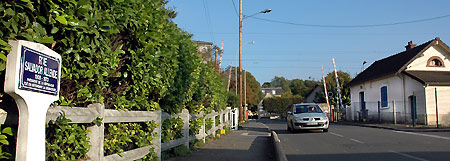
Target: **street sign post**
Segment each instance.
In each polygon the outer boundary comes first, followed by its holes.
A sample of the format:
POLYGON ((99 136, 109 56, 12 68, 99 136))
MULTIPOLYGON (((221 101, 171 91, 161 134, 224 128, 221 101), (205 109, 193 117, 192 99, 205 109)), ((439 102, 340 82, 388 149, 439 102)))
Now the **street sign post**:
POLYGON ((17 41, 8 41, 12 49, 7 57, 5 81, 4 89, 6 93, 10 95, 14 98, 19 110, 19 121, 17 139, 16 156, 15 160, 26 161, 45 161, 45 127, 47 110, 51 103, 58 100, 59 95, 61 71, 61 56, 44 45, 32 42, 21 40, 17 41))

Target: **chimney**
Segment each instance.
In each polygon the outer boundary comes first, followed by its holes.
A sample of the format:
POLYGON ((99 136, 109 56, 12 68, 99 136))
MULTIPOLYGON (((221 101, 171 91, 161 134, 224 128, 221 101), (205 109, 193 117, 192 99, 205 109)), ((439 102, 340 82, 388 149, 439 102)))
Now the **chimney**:
POLYGON ((408 43, 409 44, 405 46, 406 50, 409 50, 417 46, 415 45, 417 44, 413 44, 413 41, 409 41, 408 43))

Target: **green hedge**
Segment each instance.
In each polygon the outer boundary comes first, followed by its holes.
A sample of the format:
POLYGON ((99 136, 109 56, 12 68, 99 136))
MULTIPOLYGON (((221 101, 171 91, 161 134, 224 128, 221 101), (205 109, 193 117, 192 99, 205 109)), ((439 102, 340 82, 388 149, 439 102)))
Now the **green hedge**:
POLYGON ((189 123, 189 135, 192 136, 199 134, 200 131, 204 123, 203 124, 203 120, 204 118, 202 117, 198 117, 200 118, 190 120, 189 123))
POLYGON ((288 106, 294 103, 301 103, 303 102, 303 98, 301 97, 292 96, 288 97, 275 97, 265 98, 263 101, 263 106, 265 111, 271 113, 275 113, 285 116, 287 109, 288 106))
MULTIPOLYGON (((66 106, 85 106, 92 103, 104 103, 106 108, 122 110, 134 110, 151 111, 160 109, 171 114, 180 112, 184 108, 188 109, 191 113, 219 111, 225 108, 227 99, 225 84, 211 65, 205 64, 196 54, 196 45, 191 39, 192 35, 181 30, 172 20, 177 15, 172 9, 165 7, 167 0, 114 0, 110 1, 92 0, 60 0, 56 1, 42 0, 5 0, 0 3, 0 55, 0 74, 4 73, 6 56, 11 49, 7 43, 8 40, 26 40, 41 43, 62 55, 62 66, 60 99, 56 104, 66 106)), ((129 143, 129 138, 123 137, 131 135, 130 131, 145 133, 152 133, 152 129, 145 129, 155 125, 128 123, 130 124, 108 124, 106 136, 118 142, 105 142, 105 153, 109 154, 122 151, 127 148, 122 143, 129 143)), ((149 136, 133 145, 139 147, 145 144, 150 144, 153 137, 149 136)), ((174 131, 166 132, 166 136, 178 135, 174 131)), ((61 154, 70 155, 68 149, 62 149, 61 154)), ((56 138, 67 137, 62 134, 56 133, 56 138)), ((59 126, 50 126, 51 130, 58 130, 59 126)))

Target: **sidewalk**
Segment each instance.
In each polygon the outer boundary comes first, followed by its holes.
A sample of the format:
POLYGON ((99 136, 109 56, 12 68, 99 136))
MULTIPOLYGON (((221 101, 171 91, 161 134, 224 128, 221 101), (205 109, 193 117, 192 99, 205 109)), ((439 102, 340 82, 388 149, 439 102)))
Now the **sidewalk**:
POLYGON ((387 129, 399 131, 412 132, 450 132, 450 127, 444 127, 436 128, 436 126, 416 125, 414 128, 412 125, 408 124, 380 124, 376 123, 358 122, 332 122, 332 124, 338 124, 347 125, 358 126, 376 128, 387 129))
POLYGON ((190 156, 184 157, 179 157, 167 159, 170 161, 209 161, 213 160, 218 161, 245 161, 252 160, 265 161, 274 160, 273 156, 273 149, 272 144, 270 140, 270 134, 268 128, 264 126, 261 122, 251 121, 249 123, 242 125, 244 127, 241 129, 236 131, 232 131, 229 135, 223 136, 219 139, 210 141, 210 142, 202 147, 199 147, 197 151, 192 152, 190 156))

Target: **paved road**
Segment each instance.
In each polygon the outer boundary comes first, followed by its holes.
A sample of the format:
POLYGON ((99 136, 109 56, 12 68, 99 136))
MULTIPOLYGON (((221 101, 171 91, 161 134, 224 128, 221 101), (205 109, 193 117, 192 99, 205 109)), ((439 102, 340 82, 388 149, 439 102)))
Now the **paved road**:
POLYGON ((272 145, 270 139, 270 134, 268 128, 264 124, 254 121, 241 125, 244 127, 238 131, 234 131, 228 135, 224 136, 217 140, 213 140, 206 145, 198 148, 198 151, 194 152, 190 155, 186 157, 171 158, 169 161, 254 161, 270 161, 274 160, 273 155, 273 150, 272 145))
POLYGON ((433 132, 424 133, 402 132, 390 130, 364 127, 341 125, 331 125, 327 134, 320 131, 316 131, 289 133, 286 130, 286 122, 281 120, 260 120, 264 123, 271 129, 277 132, 284 150, 287 156, 288 160, 355 160, 384 160, 382 161, 393 160, 421 161, 430 160, 450 160, 450 133, 446 132, 433 133, 433 132))

